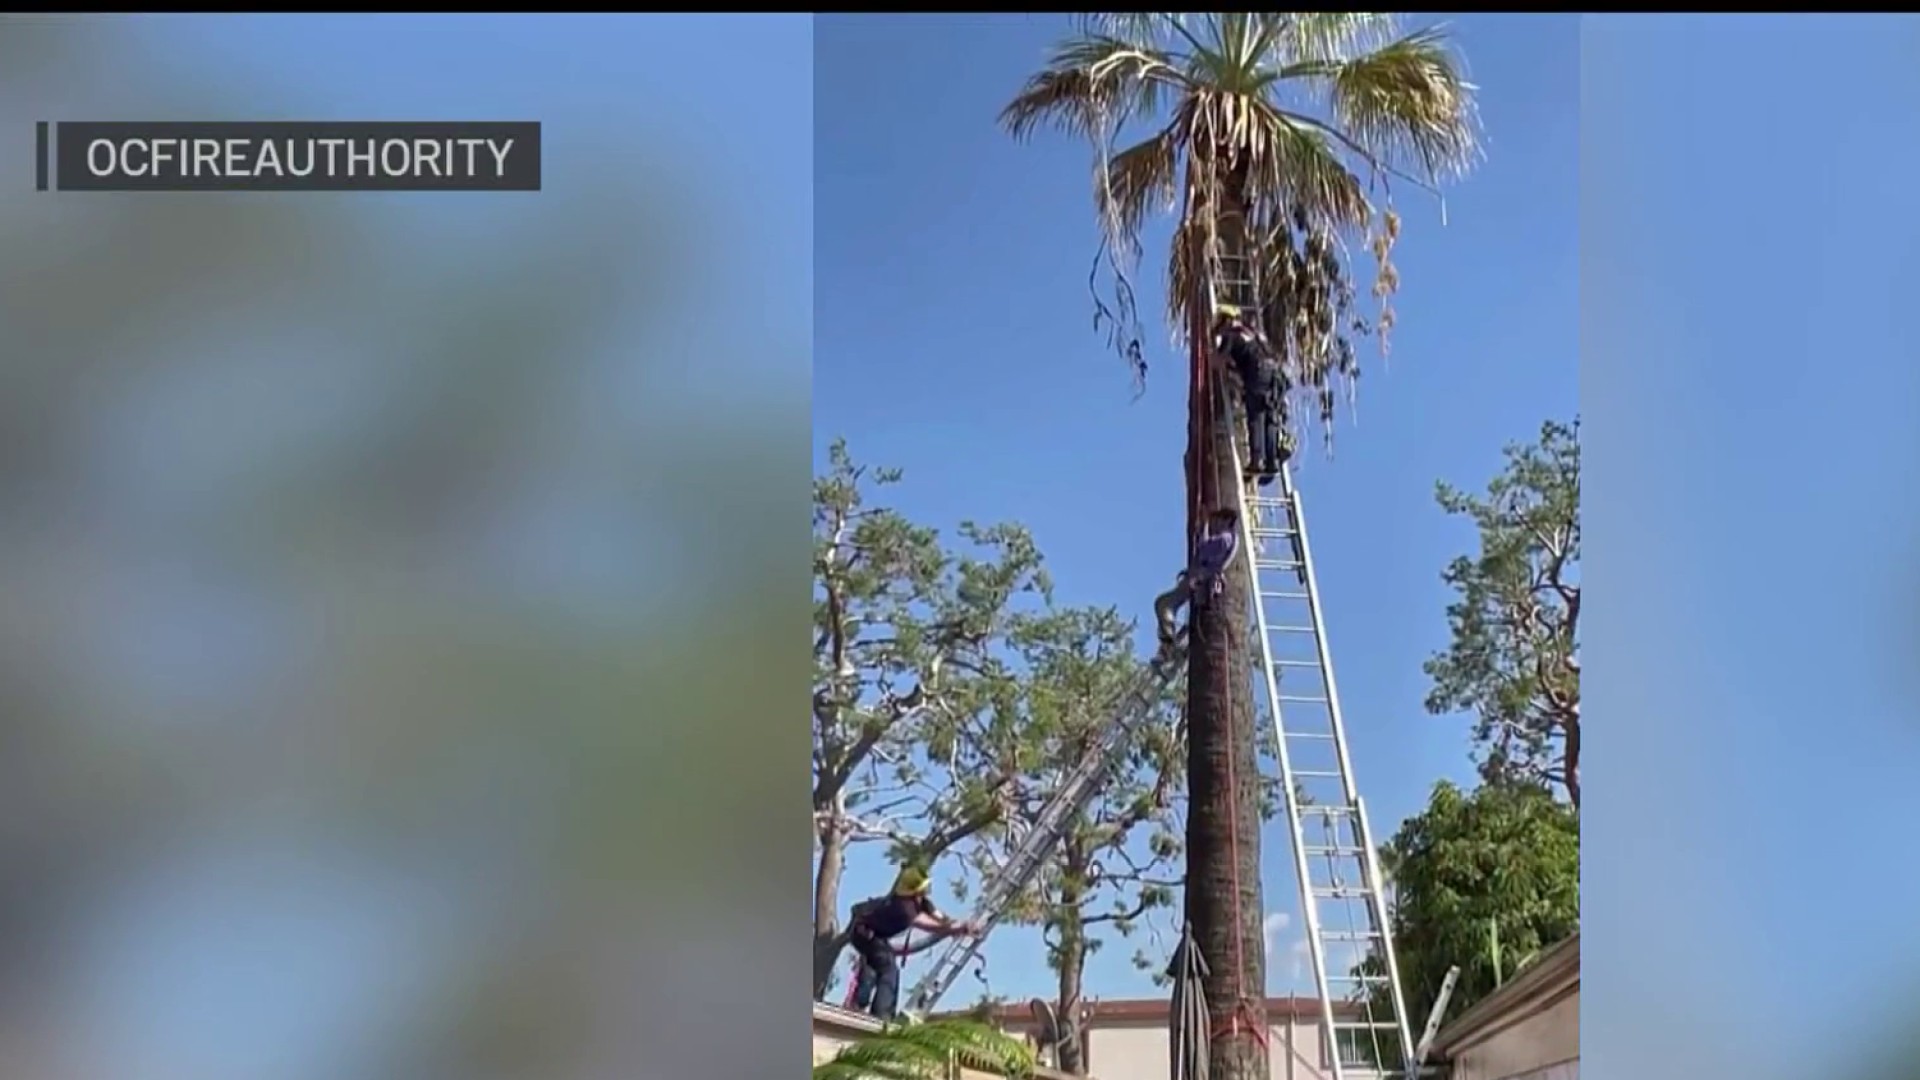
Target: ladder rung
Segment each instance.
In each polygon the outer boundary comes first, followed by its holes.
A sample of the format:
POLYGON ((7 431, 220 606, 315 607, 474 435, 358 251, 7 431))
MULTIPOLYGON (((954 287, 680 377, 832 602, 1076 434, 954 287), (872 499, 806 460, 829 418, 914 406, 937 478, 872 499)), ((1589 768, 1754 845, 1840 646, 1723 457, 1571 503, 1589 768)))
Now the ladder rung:
POLYGON ((1356 975, 1337 975, 1329 974, 1327 977, 1329 982, 1340 981, 1338 982, 1373 983, 1386 981, 1387 976, 1378 974, 1356 975))
POLYGON ((1311 598, 1304 592, 1272 591, 1260 591, 1260 597, 1265 598, 1300 600, 1306 600, 1311 598))
POLYGON ((1276 699, 1282 702, 1328 704, 1328 699, 1324 697, 1308 695, 1293 695, 1279 694, 1276 699))
POLYGON ((1323 930, 1319 935, 1323 940, 1336 941, 1363 941, 1375 939, 1382 936, 1379 931, 1341 931, 1337 930, 1329 931, 1323 930))
POLYGON ((1322 804, 1312 804, 1300 807, 1301 813, 1312 813, 1327 816, 1334 816, 1351 815, 1356 812, 1353 807, 1322 804))
POLYGON ((1310 732, 1286 731, 1282 734, 1288 738, 1331 740, 1336 737, 1330 732, 1310 732))
POLYGON ((1267 629, 1268 634, 1286 632, 1312 634, 1314 631, 1312 627, 1305 627, 1285 625, 1270 625, 1267 629))
POLYGON ((1398 1029, 1398 1025, 1391 1021, 1376 1021, 1344 1022, 1336 1021, 1333 1026, 1335 1030, 1381 1030, 1394 1031, 1398 1029))
POLYGON ((1296 778, 1321 779, 1340 779, 1343 775, 1337 771, 1311 770, 1297 770, 1292 770, 1291 775, 1296 778))
POLYGON ((1358 857, 1364 855, 1364 850, 1358 847, 1342 846, 1327 846, 1303 845, 1303 851, 1309 855, 1330 855, 1338 857, 1358 857))
POLYGON ((1268 560, 1256 559, 1256 568, 1265 569, 1292 570, 1297 569, 1301 566, 1300 562, 1292 560, 1268 560))
POLYGON ((1316 898, 1341 900, 1364 899, 1370 899, 1373 891, 1365 886, 1341 886, 1314 886, 1313 891, 1316 898))
POLYGON ((1262 526, 1254 526, 1250 531, 1257 538, 1263 537, 1284 539, 1293 537, 1298 535, 1296 530, 1281 528, 1274 528, 1262 526))
POLYGON ((1317 668, 1321 665, 1317 661, 1282 659, 1277 659, 1272 662, 1271 666, 1278 668, 1317 668))

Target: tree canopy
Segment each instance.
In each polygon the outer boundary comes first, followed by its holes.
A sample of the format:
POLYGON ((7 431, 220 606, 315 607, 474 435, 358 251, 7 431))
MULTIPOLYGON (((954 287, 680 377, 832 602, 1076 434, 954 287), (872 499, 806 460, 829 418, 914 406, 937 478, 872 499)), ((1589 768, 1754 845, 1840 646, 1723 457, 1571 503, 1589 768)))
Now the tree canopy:
MULTIPOLYGON (((893 861, 931 869, 943 854, 956 853, 976 876, 992 873, 1113 720, 1123 697, 1150 684, 1148 666, 1134 651, 1134 626, 1113 609, 1058 607, 1039 551, 1022 527, 961 523, 952 542, 879 501, 901 473, 862 465, 837 441, 815 486, 815 682, 813 695, 816 996, 831 984, 839 934, 839 884, 850 848, 878 840, 893 861)), ((1043 925, 1058 967, 1075 987, 1086 955, 1100 944, 1091 926, 1129 935, 1140 916, 1171 903, 1170 883, 1161 873, 1180 848, 1168 827, 1182 786, 1176 770, 1175 687, 1159 686, 1148 710, 1120 733, 1104 784, 1035 883, 1015 904, 1012 919, 1043 925)), ((948 879, 964 901, 972 886, 948 879)))
POLYGON ((1437 498, 1446 513, 1470 517, 1479 532, 1479 553, 1454 559, 1442 576, 1457 594, 1447 611, 1451 643, 1425 665, 1433 686, 1425 705, 1434 714, 1469 711, 1477 718, 1473 737, 1482 774, 1491 779, 1536 780, 1562 787, 1578 807, 1581 735, 1579 643, 1580 589, 1580 458, 1577 425, 1548 421, 1534 443, 1506 447, 1504 468, 1478 497, 1442 483, 1437 498))
MULTIPOLYGON (((1435 786, 1426 809, 1406 821, 1381 850, 1381 863, 1392 889, 1392 935, 1409 1019, 1416 1032, 1431 1010, 1447 971, 1456 964, 1462 970, 1446 1014, 1449 1019, 1483 998, 1539 951, 1568 937, 1580 927, 1579 829, 1577 811, 1556 799, 1541 785, 1514 781, 1490 782, 1469 793, 1445 780, 1435 786)), ((1376 955, 1361 966, 1362 973, 1379 974, 1385 967, 1376 955)))
MULTIPOLYGON (((1077 1020, 1085 962, 1105 942, 1104 932, 1131 938, 1142 919, 1172 906, 1179 883, 1175 861, 1181 851, 1175 800, 1183 789, 1176 686, 1163 685, 1134 650, 1134 627, 1112 609, 1069 609, 1050 613, 1027 626, 1016 646, 1024 672, 1016 710, 983 731, 975 752, 994 757, 1011 756, 1019 762, 1005 817, 983 834, 984 842, 971 849, 968 863, 983 878, 998 871, 1012 851, 1038 823, 1045 807, 1065 790, 1092 755, 1109 754, 1106 778, 1083 811, 1070 818, 1060 843, 1049 853, 1039 875, 1008 911, 1009 922, 1040 926, 1049 962, 1057 976, 1056 1011, 1069 1028, 1077 1020), (1143 690, 1150 691, 1146 709, 1123 718, 1115 713, 1143 690)), ((1081 1067, 1076 1040, 1064 1039, 1060 1067, 1071 1072, 1081 1067)), ((1165 958, 1135 954, 1136 967, 1157 970, 1165 958)))

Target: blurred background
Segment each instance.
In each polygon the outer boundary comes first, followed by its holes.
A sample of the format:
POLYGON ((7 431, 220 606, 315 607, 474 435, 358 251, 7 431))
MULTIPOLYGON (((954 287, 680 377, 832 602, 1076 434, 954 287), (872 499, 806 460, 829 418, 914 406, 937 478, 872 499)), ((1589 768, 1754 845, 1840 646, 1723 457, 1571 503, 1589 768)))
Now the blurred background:
POLYGON ((1920 19, 1911 15, 1585 16, 1581 62, 1581 386, 1587 590, 1584 701, 1590 724, 1583 823, 1583 1063, 1593 1077, 1900 1078, 1920 1076, 1914 987, 1920 984, 1920 865, 1911 854, 1920 817, 1919 509, 1913 475, 1920 456, 1920 370, 1912 311, 1920 284, 1920 226, 1911 205, 1920 153, 1920 19))
POLYGON ((74 17, 6 16, 0 24, 0 126, 9 131, 0 196, 0 1075, 13 1080, 403 1080, 746 1075, 800 1053, 802 935, 763 910, 774 891, 802 891, 808 852, 803 727, 777 720, 805 691, 807 432, 811 326, 811 29, 807 17, 74 17), (538 194, 137 195, 33 193, 31 131, 35 119, 534 119, 545 123, 545 191, 538 194), (783 1003, 792 1022, 739 1029, 738 1013, 783 1003), (741 976, 791 952, 795 985, 741 976))

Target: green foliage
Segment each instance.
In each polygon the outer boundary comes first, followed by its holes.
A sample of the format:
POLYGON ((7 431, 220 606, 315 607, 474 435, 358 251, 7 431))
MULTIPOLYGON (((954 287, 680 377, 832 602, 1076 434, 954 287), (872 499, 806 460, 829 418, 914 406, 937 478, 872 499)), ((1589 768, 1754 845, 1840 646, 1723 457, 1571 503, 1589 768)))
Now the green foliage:
POLYGON ((1577 807, 1579 798, 1580 698, 1578 627, 1580 608, 1580 455, 1576 423, 1546 422, 1536 443, 1506 447, 1504 468, 1481 496, 1471 496, 1443 483, 1438 486, 1438 501, 1447 513, 1469 516, 1480 533, 1478 556, 1456 558, 1442 575, 1457 595, 1447 612, 1451 643, 1424 666, 1433 683, 1425 706, 1436 715, 1469 710, 1475 717, 1476 757, 1486 778, 1544 782, 1563 787, 1577 807))
POLYGON ((954 768, 964 735, 1007 711, 1018 695, 1018 676, 1007 660, 1007 643, 1050 597, 1050 585, 1032 539, 1019 526, 960 524, 958 546, 873 500, 877 492, 901 481, 900 471, 856 464, 843 441, 835 441, 826 472, 814 480, 814 678, 811 704, 815 849, 814 992, 824 993, 839 946, 839 886, 847 852, 852 845, 883 840, 895 862, 931 870, 941 854, 995 821, 1003 811, 1002 794, 1020 767, 1018 760, 977 761, 967 771, 954 768))
MULTIPOLYGON (((1009 922, 1042 926, 1051 965, 1066 976, 1062 986, 1077 986, 1086 957, 1103 945, 1092 929, 1105 925, 1124 938, 1133 934, 1142 919, 1173 906, 1178 871, 1169 868, 1183 850, 1173 803, 1181 789, 1177 686, 1156 688, 1146 710, 1118 735, 1106 780, 1084 812, 1075 816, 1033 885, 1009 908, 1009 922)), ((1011 710, 973 732, 959 767, 968 771, 979 761, 1012 760, 1016 778, 1005 793, 1006 812, 969 852, 969 860, 982 876, 995 871, 1115 720, 1117 711, 1154 683, 1149 667, 1133 650, 1133 627, 1111 608, 1049 610, 1022 625, 1012 644, 1023 675, 1011 710)), ((1159 966, 1142 956, 1135 962, 1145 970, 1159 966)))
MULTIPOLYGON (((1580 926, 1579 813, 1536 784, 1491 782, 1468 794, 1444 781, 1436 786, 1425 811, 1408 820, 1380 852, 1384 871, 1392 883, 1394 943, 1410 1020, 1416 1027, 1425 1021, 1449 967, 1458 965, 1462 971, 1447 1011, 1452 1018, 1499 985, 1489 928, 1496 928, 1508 975, 1524 959, 1573 934, 1580 926)), ((1361 966, 1364 973, 1378 974, 1384 968, 1376 956, 1361 966)))
POLYGON ((1039 553, 1024 530, 1012 525, 961 525, 962 551, 944 547, 935 529, 914 524, 894 510, 871 504, 873 491, 899 482, 900 472, 857 465, 841 441, 833 444, 828 473, 814 480, 814 585, 813 798, 818 836, 837 834, 846 841, 888 840, 922 866, 996 812, 988 794, 997 776, 978 777, 980 783, 943 784, 929 770, 924 752, 948 757, 961 719, 995 711, 1012 694, 1013 680, 994 648, 1016 624, 1015 602, 1028 593, 1044 599, 1050 591, 1039 553))
POLYGON ((899 1022, 843 1048, 833 1059, 813 1066, 812 1080, 939 1080, 948 1076, 951 1065, 956 1060, 967 1067, 1010 1078, 1031 1077, 1035 1064, 1033 1052, 1022 1042, 978 1021, 953 1019, 919 1023, 899 1022))

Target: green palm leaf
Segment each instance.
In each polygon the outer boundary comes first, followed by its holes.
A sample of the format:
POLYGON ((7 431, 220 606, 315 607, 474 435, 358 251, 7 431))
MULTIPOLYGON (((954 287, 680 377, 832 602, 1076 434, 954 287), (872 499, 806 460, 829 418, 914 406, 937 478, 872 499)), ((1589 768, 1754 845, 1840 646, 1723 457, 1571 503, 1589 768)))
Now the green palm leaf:
POLYGON ((923 1023, 898 1022, 843 1048, 830 1060, 813 1067, 811 1080, 934 1080, 945 1077, 955 1060, 966 1067, 1017 1080, 1033 1075, 1034 1053, 1024 1044, 987 1025, 967 1020, 942 1020, 923 1023))

